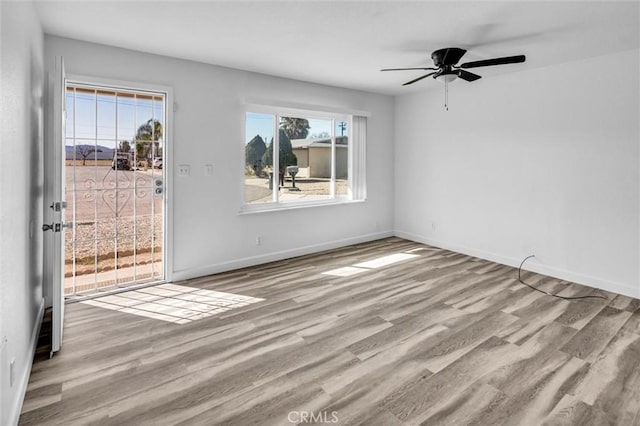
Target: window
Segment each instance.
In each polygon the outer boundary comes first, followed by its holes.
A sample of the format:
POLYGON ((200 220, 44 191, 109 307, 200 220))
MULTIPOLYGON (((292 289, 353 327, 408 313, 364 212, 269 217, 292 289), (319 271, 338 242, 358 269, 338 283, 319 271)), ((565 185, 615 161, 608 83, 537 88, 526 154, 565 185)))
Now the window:
POLYGON ((364 199, 364 143, 366 123, 366 118, 322 113, 294 112, 251 112, 246 113, 245 119, 244 164, 244 202, 246 210, 258 210, 364 199), (358 122, 358 132, 351 128, 353 122, 358 122))

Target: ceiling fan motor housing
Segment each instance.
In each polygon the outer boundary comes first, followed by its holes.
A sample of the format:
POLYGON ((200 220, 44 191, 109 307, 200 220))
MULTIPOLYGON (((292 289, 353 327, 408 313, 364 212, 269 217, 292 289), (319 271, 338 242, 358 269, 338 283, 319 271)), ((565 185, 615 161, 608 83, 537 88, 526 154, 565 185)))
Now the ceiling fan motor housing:
POLYGON ((430 55, 436 67, 447 66, 452 66, 458 63, 462 57, 466 53, 466 49, 456 48, 444 48, 435 51, 430 55))

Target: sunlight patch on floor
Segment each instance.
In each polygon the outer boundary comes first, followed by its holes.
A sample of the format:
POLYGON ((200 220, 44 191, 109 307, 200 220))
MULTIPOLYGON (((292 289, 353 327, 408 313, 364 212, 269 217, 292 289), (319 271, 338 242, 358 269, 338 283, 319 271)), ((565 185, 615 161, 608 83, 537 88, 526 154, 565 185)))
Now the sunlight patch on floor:
POLYGON ((417 257, 420 256, 416 254, 404 253, 397 253, 390 255, 384 256, 364 262, 359 263, 352 266, 348 266, 339 268, 324 272, 321 274, 343 277, 347 277, 373 269, 375 269, 417 257))
POLYGON ((368 269, 364 269, 351 266, 347 266, 324 272, 322 273, 325 275, 331 275, 335 276, 346 277, 354 275, 363 272, 364 272, 368 269))
POLYGON ((424 247, 420 247, 416 248, 406 251, 406 253, 414 253, 420 251, 424 251, 429 250, 428 248, 424 247))
POLYGON ((373 269, 390 265, 395 263, 414 258, 420 256, 415 254, 401 253, 398 253, 384 256, 365 262, 359 263, 354 265, 355 267, 364 268, 369 268, 373 269))
POLYGON ((179 324, 184 324, 259 302, 265 299, 173 284, 162 284, 155 286, 129 291, 80 302, 84 304, 179 324))

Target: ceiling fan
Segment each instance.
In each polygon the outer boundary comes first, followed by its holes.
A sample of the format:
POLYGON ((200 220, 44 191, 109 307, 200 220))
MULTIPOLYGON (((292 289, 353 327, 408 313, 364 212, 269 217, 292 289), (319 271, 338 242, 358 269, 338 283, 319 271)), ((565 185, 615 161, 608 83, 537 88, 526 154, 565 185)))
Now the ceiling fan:
POLYGON ((382 69, 382 71, 420 70, 433 71, 403 84, 403 86, 410 85, 432 75, 434 79, 442 79, 447 83, 459 78, 471 82, 480 79, 482 76, 466 71, 465 69, 489 66, 511 64, 524 62, 526 58, 522 55, 497 58, 468 62, 456 65, 467 51, 464 49, 452 47, 453 48, 445 48, 434 51, 431 55, 435 67, 424 67, 402 68, 382 69))

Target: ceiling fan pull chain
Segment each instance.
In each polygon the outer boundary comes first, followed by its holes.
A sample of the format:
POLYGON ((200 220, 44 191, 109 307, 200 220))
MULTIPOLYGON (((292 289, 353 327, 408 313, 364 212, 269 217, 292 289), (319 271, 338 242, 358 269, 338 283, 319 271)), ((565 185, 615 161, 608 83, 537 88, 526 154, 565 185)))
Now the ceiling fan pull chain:
POLYGON ((445 103, 444 105, 447 112, 448 110, 448 82, 446 78, 445 79, 444 83, 445 89, 445 103))

